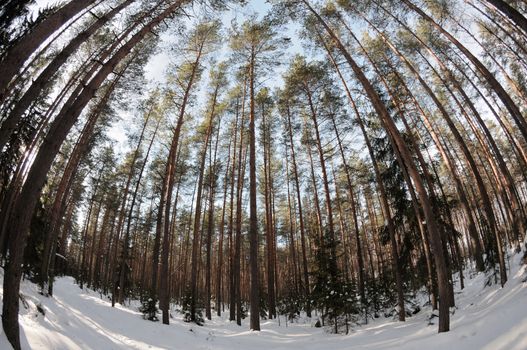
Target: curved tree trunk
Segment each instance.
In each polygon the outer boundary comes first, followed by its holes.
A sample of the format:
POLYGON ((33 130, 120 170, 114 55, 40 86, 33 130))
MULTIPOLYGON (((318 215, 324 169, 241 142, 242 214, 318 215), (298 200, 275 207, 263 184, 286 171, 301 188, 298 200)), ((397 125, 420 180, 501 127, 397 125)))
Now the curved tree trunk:
POLYGON ((436 22, 422 10, 408 0, 400 0, 404 3, 445 36, 446 36, 451 43, 455 45, 476 68, 478 71, 485 79, 490 86, 498 96, 508 111, 515 122, 520 132, 527 142, 527 122, 521 113, 518 107, 502 86, 494 76, 483 64, 483 63, 454 37, 440 25, 436 22))
POLYGON ((44 42, 57 30, 67 22, 97 0, 71 0, 71 1, 43 20, 13 46, 8 51, 0 63, 2 66, 2 73, 0 76, 0 101, 2 101, 7 93, 7 87, 13 78, 23 66, 27 60, 38 48, 44 42))
POLYGON ((10 224, 8 231, 10 255, 5 267, 3 306, 2 321, 4 330, 9 341, 16 350, 20 349, 18 317, 19 306, 18 301, 23 253, 27 240, 32 213, 46 179, 46 175, 61 145, 72 127, 85 107, 108 76, 114 69, 146 35, 164 19, 172 14, 185 0, 181 0, 174 3, 163 11, 147 24, 131 38, 102 66, 100 70, 86 86, 76 100, 70 105, 65 106, 53 122, 28 174, 26 181, 15 204, 9 220, 10 224))
POLYGON ((517 26, 522 29, 524 33, 527 37, 527 20, 520 12, 506 2, 507 1, 500 0, 483 0, 489 3, 497 9, 513 23, 517 26))
MULTIPOLYGON (((404 291, 403 286, 402 273, 399 261, 398 244, 397 244, 395 228, 392 217, 389 203, 387 197, 386 191, 382 179, 381 174, 370 140, 360 113, 350 91, 348 86, 332 53, 328 46, 324 44, 327 53, 342 83, 349 101, 355 113, 355 119, 358 123, 367 147, 369 155, 373 165, 377 185, 380 195, 381 208, 384 215, 390 238, 392 258, 392 265, 395 272, 395 276, 397 291, 398 306, 400 310, 405 310, 404 303, 404 291)), ((399 312, 399 321, 405 322, 405 312, 399 312)))
POLYGON ((419 173, 416 168, 411 155, 395 124, 391 118, 387 110, 375 89, 359 66, 354 60, 345 47, 333 31, 317 12, 312 8, 306 0, 302 0, 309 10, 317 19, 331 38, 333 42, 349 64, 366 93, 379 117, 383 122, 387 131, 391 136, 392 146, 399 149, 400 155, 407 167, 419 197, 421 206, 423 210, 430 238, 436 264, 436 271, 438 280, 440 301, 439 332, 445 332, 449 330, 449 305, 447 301, 449 300, 449 278, 439 231, 431 203, 419 173))
POLYGON ((7 142, 9 137, 14 130, 21 117, 30 105, 51 82, 56 73, 79 47, 83 43, 91 37, 95 32, 106 24, 122 10, 136 0, 126 0, 118 6, 99 18, 85 30, 73 38, 70 42, 46 67, 32 83, 22 97, 18 100, 8 116, 2 123, 0 129, 0 150, 2 150, 7 142))
POLYGON ((61 220, 74 176, 83 157, 88 150, 90 138, 91 140, 96 123, 102 111, 106 106, 110 97, 114 90, 117 83, 122 75, 118 75, 108 88, 105 94, 89 117, 81 133, 81 137, 75 146, 71 156, 67 163, 56 193, 51 210, 50 218, 49 231, 45 241, 43 253, 43 259, 41 269, 41 283, 42 293, 45 293, 46 285, 48 286, 48 294, 51 295, 54 273, 49 270, 55 258, 55 253, 56 243, 61 224, 61 220))
MULTIPOLYGON (((431 98, 449 127, 456 141, 459 145, 475 179, 483 204, 489 224, 494 236, 499 240, 499 238, 492 205, 483 181, 475 162, 463 138, 445 108, 431 88, 408 59, 395 47, 387 37, 368 21, 368 22, 376 32, 380 34, 384 41, 388 46, 399 58, 419 81, 427 93, 431 98)), ((506 281, 506 272, 500 267, 503 272, 501 275, 503 285, 506 281)), ((500 265, 504 264, 504 260, 500 259, 500 265)), ((499 257, 504 254, 498 252, 499 257)))

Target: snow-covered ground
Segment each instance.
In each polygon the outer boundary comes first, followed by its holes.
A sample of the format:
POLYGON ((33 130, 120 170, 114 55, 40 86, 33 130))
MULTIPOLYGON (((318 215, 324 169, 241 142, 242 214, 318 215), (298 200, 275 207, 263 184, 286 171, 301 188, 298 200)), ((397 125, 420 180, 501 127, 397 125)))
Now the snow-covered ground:
MULTIPOLYGON (((46 298, 38 294, 36 286, 24 281, 22 288, 26 306, 21 305, 21 340, 23 349, 95 349, 99 350, 120 349, 255 349, 329 349, 333 350, 354 349, 452 349, 527 350, 527 298, 526 267, 520 265, 521 254, 510 258, 510 279, 504 288, 493 286, 484 288, 485 277, 482 273, 466 281, 466 288, 462 291, 456 290, 457 308, 451 318, 451 332, 437 335, 437 325, 429 325, 430 309, 426 308, 403 324, 388 318, 376 320, 367 325, 353 328, 349 335, 333 335, 312 326, 315 320, 307 320, 285 326, 283 317, 278 321, 262 321, 262 332, 248 332, 248 318, 241 327, 222 318, 216 317, 201 327, 182 322, 181 315, 174 313, 170 326, 143 320, 136 307, 112 307, 107 298, 101 298, 98 293, 79 289, 71 277, 57 279, 54 298, 46 298), (39 302, 45 310, 45 316, 38 312, 36 306, 39 302)), ((0 332, 0 350, 10 348, 3 332, 0 332)))

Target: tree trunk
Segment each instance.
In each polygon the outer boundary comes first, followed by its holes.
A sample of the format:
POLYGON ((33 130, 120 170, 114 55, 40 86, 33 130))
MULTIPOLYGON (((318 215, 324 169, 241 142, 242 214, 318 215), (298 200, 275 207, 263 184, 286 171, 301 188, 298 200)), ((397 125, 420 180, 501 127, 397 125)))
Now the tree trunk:
MULTIPOLYGON (((419 81, 427 93, 431 98, 449 127, 462 150, 469 165, 479 190, 484 206, 485 211, 493 232, 496 232, 496 228, 494 216, 488 195, 478 169, 471 154, 466 145, 466 144, 446 110, 433 91, 420 75, 415 68, 408 60, 388 39, 388 38, 369 22, 368 22, 380 35, 394 53, 405 63, 408 68, 419 81)), ((477 235, 475 231, 471 231, 471 235, 474 237, 477 235)), ((427 122, 426 114, 421 113, 427 122)), ((451 171, 455 171, 455 166, 452 166, 451 171)), ((458 177, 453 173, 455 179, 458 177)), ((462 190, 459 194, 463 194, 462 190)), ((477 265, 481 267, 483 265, 477 265)))
POLYGON ((192 255, 191 278, 191 296, 190 315, 192 321, 196 322, 196 310, 198 294, 198 264, 199 260, 198 253, 198 248, 201 229, 200 231, 201 218, 202 194, 204 175, 204 171, 208 145, 211 137, 215 115, 215 109, 219 90, 216 87, 213 99, 213 106, 208 121, 209 125, 208 125, 202 150, 200 156, 197 190, 196 205, 195 211, 193 232, 192 255))
POLYGON ((57 72, 78 48, 94 34, 99 29, 107 23, 121 11, 136 0, 126 0, 116 7, 99 18, 85 30, 73 38, 61 51, 46 67, 33 82, 20 99, 18 100, 7 118, 2 122, 0 130, 0 150, 2 150, 23 114, 30 105, 51 82, 53 77, 57 72))
MULTIPOLYGON (((120 287, 118 297, 118 302, 123 305, 126 294, 126 269, 124 268, 127 264, 129 256, 129 245, 131 224, 133 212, 142 178, 147 161, 161 121, 159 117, 154 131, 138 174, 138 178, 136 181, 136 185, 132 195, 131 201, 128 208, 127 223, 123 243, 123 247, 121 268, 119 278, 119 285, 120 287)), ((145 131, 153 111, 154 105, 152 105, 148 113, 142 129, 136 150, 134 152, 132 163, 130 167, 130 171, 129 175, 131 179, 132 175, 133 177, 135 164, 137 160, 145 131)))
POLYGON ((234 158, 236 144, 232 147, 234 151, 232 158, 231 156, 232 136, 231 136, 227 152, 228 158, 225 171, 224 182, 223 202, 222 209, 220 228, 220 235, 218 245, 218 255, 216 277, 216 307, 217 315, 221 316, 222 309, 223 303, 223 271, 224 259, 223 255, 224 249, 225 217, 226 210, 227 204, 227 197, 228 183, 229 173, 231 166, 231 159, 234 158))
POLYGON ((260 304, 259 281, 258 258, 258 240, 257 195, 256 168, 256 146, 255 123, 255 93, 254 89, 255 79, 255 54, 253 49, 249 66, 249 96, 250 102, 249 125, 249 203, 250 210, 249 217, 249 232, 248 232, 250 247, 249 253, 250 273, 250 329, 256 331, 260 331, 260 304))
POLYGON ((361 304, 364 309, 366 306, 366 300, 364 276, 364 264, 362 252, 362 248, 359 228, 354 190, 354 186, 351 179, 347 162, 341 140, 340 134, 335 121, 334 116, 330 116, 331 121, 336 134, 337 142, 342 160, 348 187, 348 196, 350 203, 350 208, 353 216, 354 230, 356 241, 357 255, 359 272, 358 274, 359 294, 361 298, 361 304))
MULTIPOLYGON (((236 284, 235 275, 236 271, 235 256, 235 239, 233 235, 235 223, 234 222, 234 197, 235 177, 237 165, 237 158, 239 163, 242 164, 237 157, 237 153, 238 141, 237 143, 238 130, 240 130, 240 146, 243 140, 243 118, 240 126, 238 127, 240 110, 237 98, 236 107, 236 116, 234 126, 234 131, 233 161, 230 182, 230 209, 228 233, 229 239, 229 321, 236 321, 236 284)), ((238 193, 236 193, 236 211, 238 204, 238 193)), ((240 147, 240 158, 241 156, 241 145, 240 147)), ((242 110, 242 117, 243 115, 243 108, 242 110)))
POLYGON ((497 9, 512 22, 521 29, 524 33, 524 35, 527 35, 527 20, 520 12, 506 2, 507 1, 500 0, 484 0, 492 5, 497 9))
POLYGON ((317 19, 324 28, 338 49, 342 54, 352 69, 365 91, 373 106, 391 137, 392 147, 398 149, 402 161, 406 164, 409 174, 413 181, 423 209, 435 258, 439 289, 440 303, 439 332, 445 332, 449 330, 449 305, 447 301, 449 300, 449 278, 439 231, 433 210, 428 195, 409 151, 396 126, 378 94, 373 86, 369 81, 360 67, 353 59, 342 43, 333 31, 317 12, 310 6, 307 0, 303 0, 303 2, 317 19))
POLYGON ((23 66, 26 61, 38 48, 42 44, 57 30, 79 13, 90 5, 96 0, 72 0, 36 25, 30 32, 23 37, 12 47, 8 51, 1 62, 2 67, 2 73, 0 76, 0 101, 3 101, 4 97, 8 93, 7 89, 10 82, 23 66))
POLYGON ((476 68, 478 71, 485 79, 490 86, 498 96, 511 115, 524 139, 527 140, 527 123, 520 111, 518 107, 502 86, 494 76, 483 64, 479 59, 475 56, 453 36, 423 11, 408 0, 400 0, 404 3, 445 36, 446 36, 451 43, 455 45, 476 68))
POLYGON ((9 218, 10 224, 8 231, 10 255, 5 267, 2 321, 4 330, 9 341, 16 350, 20 349, 18 317, 19 306, 18 302, 23 254, 27 239, 31 218, 47 174, 62 143, 84 108, 107 77, 113 70, 148 33, 164 19, 178 9, 184 0, 180 0, 174 3, 159 14, 132 37, 103 65, 98 73, 88 84, 72 105, 65 106, 53 122, 28 174, 25 183, 9 218))
MULTIPOLYGON (((207 234, 206 239, 206 302, 205 306, 206 310, 206 316, 208 320, 212 320, 211 303, 212 290, 211 283, 211 275, 212 269, 211 262, 212 238, 214 230, 214 211, 215 207, 214 203, 216 191, 216 186, 215 182, 217 154, 219 139, 219 134, 220 128, 218 125, 216 136, 214 155, 212 158, 212 141, 211 139, 209 150, 209 202, 207 234)), ((217 123, 221 125, 221 120, 217 123)), ((211 124, 214 122, 211 119, 211 124)))
POLYGON ((304 291, 307 302, 306 312, 308 317, 311 317, 310 296, 310 288, 308 268, 307 257, 306 240, 305 235, 306 237, 302 206, 302 200, 300 192, 300 185, 298 172, 295 152, 292 129, 291 122, 291 114, 288 104, 286 107, 287 123, 287 127, 293 167, 293 172, 295 183, 296 194, 298 206, 299 224, 300 228, 301 240, 302 255, 304 282, 304 291))
MULTIPOLYGON (((378 164, 367 132, 362 118, 345 80, 329 48, 324 44, 327 53, 342 83, 349 101, 355 113, 356 118, 367 147, 369 155, 373 165, 377 185, 380 195, 381 208, 384 215, 390 238, 392 258, 392 265, 394 269, 397 289, 398 306, 400 310, 405 310, 404 303, 404 294, 401 268, 399 262, 399 258, 398 247, 396 239, 396 234, 389 204, 378 164)), ((399 312, 399 321, 405 322, 405 312, 399 312)))

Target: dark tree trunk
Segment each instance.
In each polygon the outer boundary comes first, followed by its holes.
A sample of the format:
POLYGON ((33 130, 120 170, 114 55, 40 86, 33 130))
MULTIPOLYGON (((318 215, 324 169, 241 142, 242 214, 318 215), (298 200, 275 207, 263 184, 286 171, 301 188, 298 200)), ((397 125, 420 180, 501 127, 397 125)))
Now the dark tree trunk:
POLYGON ((374 88, 361 69, 332 30, 317 12, 304 0, 303 2, 317 19, 324 28, 338 49, 342 54, 352 69, 364 89, 390 136, 392 147, 398 149, 401 157, 408 169, 409 174, 413 181, 420 199, 421 205, 423 209, 430 237, 436 264, 436 270, 438 277, 440 302, 440 309, 439 332, 444 332, 449 330, 449 305, 443 301, 448 300, 448 284, 449 279, 439 232, 431 204, 428 195, 408 149, 389 113, 374 88))
POLYGON ((2 68, 2 73, 0 76, 0 101, 3 101, 4 97, 8 93, 7 89, 10 82, 23 66, 26 61, 38 48, 42 44, 57 30, 68 21, 96 1, 94 0, 72 0, 42 21, 37 25, 27 34, 22 38, 12 47, 8 51, 1 62, 2 68))
POLYGON ((249 234, 248 232, 250 247, 249 253, 250 273, 250 330, 260 331, 260 300, 259 281, 258 258, 258 240, 257 195, 256 168, 256 146, 255 123, 255 94, 254 90, 255 78, 255 55, 253 50, 249 68, 249 94, 250 102, 249 125, 249 207, 250 211, 249 216, 249 234))
POLYGON ((39 95, 51 82, 53 77, 68 59, 79 47, 83 43, 87 40, 99 29, 107 23, 122 10, 136 0, 126 0, 118 6, 99 18, 85 30, 73 38, 67 46, 63 48, 61 52, 53 59, 33 82, 24 94, 16 103, 9 115, 2 123, 0 129, 0 150, 2 150, 7 142, 24 112, 39 95))
POLYGON ((506 2, 507 1, 500 0, 484 0, 491 4, 510 20, 524 32, 524 35, 527 35, 527 20, 520 12, 506 2))
POLYGON ((295 152, 293 137, 291 117, 289 106, 286 106, 287 127, 293 167, 293 173, 294 177, 298 209, 300 231, 301 237, 302 261, 304 280, 304 291, 307 302, 306 312, 308 317, 311 317, 310 292, 309 274, 308 270, 305 227, 304 222, 302 206, 302 202, 300 184, 295 152))
MULTIPOLYGON (((380 193, 380 198, 381 208, 386 221, 386 223, 390 237, 392 260, 392 265, 394 269, 397 289, 398 306, 400 310, 405 310, 404 303, 404 291, 403 286, 402 273, 399 261, 398 244, 397 244, 395 228, 385 188, 382 179, 380 170, 371 144, 370 139, 359 111, 349 89, 349 88, 333 56, 330 49, 324 44, 325 48, 332 63, 342 83, 349 101, 353 109, 358 123, 365 141, 371 161, 373 165, 377 186, 380 193)), ((399 321, 405 321, 405 312, 399 312, 399 321)))
POLYGON ((174 3, 163 11, 141 29, 121 47, 101 68, 94 78, 90 81, 72 104, 67 104, 53 122, 28 174, 27 178, 15 204, 9 219, 10 224, 8 230, 10 256, 5 266, 2 324, 8 340, 16 350, 20 349, 18 317, 19 306, 18 302, 23 254, 27 241, 31 217, 46 179, 47 174, 60 147, 73 125, 87 104, 107 77, 114 69, 146 35, 164 19, 173 13, 181 4, 183 0, 174 3))

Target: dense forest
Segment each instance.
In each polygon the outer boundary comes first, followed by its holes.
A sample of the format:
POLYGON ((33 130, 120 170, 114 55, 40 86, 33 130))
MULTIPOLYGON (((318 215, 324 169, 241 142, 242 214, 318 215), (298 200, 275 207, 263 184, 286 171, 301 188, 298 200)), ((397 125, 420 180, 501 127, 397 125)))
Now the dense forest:
POLYGON ((527 229, 527 2, 519 0, 274 0, 267 3, 268 13, 248 13, 246 1, 186 0, 71 0, 44 4, 30 0, 4 0, 0 6, 0 254, 3 271, 2 327, 11 345, 20 350, 18 315, 21 278, 37 283, 43 295, 53 297, 56 276, 72 275, 81 288, 93 289, 111 298, 112 305, 140 299, 145 320, 170 323, 170 304, 180 305, 186 321, 201 325, 222 312, 240 325, 243 318, 250 317, 250 330, 260 330, 260 320, 286 315, 290 320, 304 313, 335 333, 347 332, 351 324, 394 315, 401 322, 419 311, 411 300, 424 291, 433 310, 437 309, 439 333, 450 330, 451 309, 457 305, 453 285, 463 288, 465 280, 478 273, 485 273, 487 284, 507 285, 509 265, 507 251, 521 249, 527 229), (164 69, 154 69, 159 60, 169 60, 164 69))

